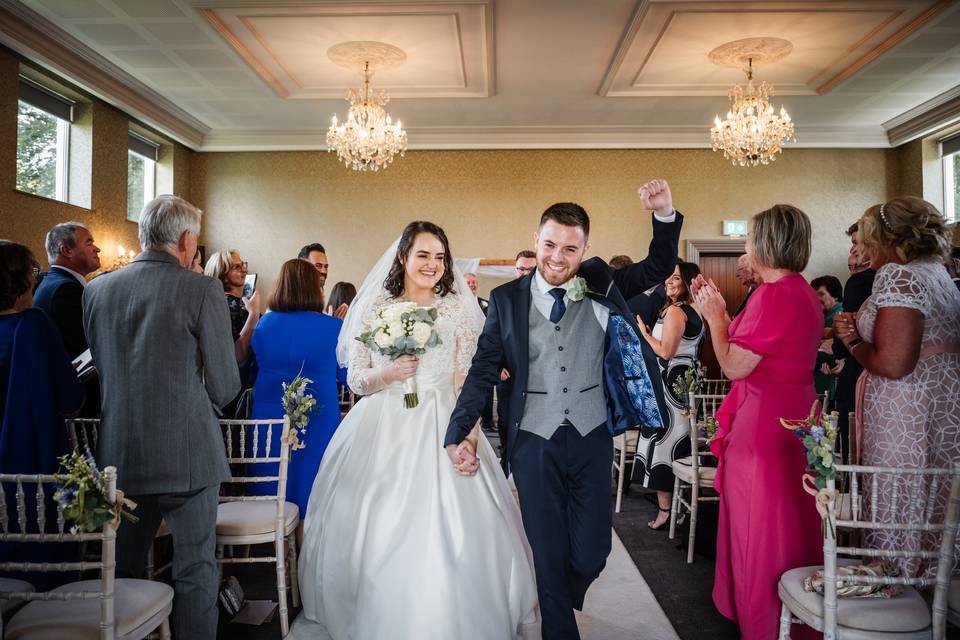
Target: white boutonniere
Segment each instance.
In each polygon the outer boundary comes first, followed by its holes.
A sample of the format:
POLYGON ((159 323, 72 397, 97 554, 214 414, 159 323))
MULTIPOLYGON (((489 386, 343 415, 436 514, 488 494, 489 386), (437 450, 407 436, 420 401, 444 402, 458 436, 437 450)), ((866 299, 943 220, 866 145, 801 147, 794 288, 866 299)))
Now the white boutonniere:
POLYGON ((579 302, 585 297, 588 290, 586 280, 582 277, 577 276, 572 280, 570 285, 567 290, 567 295, 572 302, 579 302))

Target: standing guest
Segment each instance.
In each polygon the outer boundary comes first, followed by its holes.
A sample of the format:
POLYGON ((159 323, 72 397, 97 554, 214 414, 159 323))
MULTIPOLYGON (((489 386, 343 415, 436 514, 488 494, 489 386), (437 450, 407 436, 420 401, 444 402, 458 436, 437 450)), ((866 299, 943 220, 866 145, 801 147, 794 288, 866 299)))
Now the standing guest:
MULTIPOLYGON (((58 470, 58 457, 70 451, 63 417, 76 414, 83 402, 84 393, 56 327, 42 311, 33 308, 33 292, 40 270, 28 247, 0 239, 0 474, 52 474, 58 470)), ((25 545, 0 542, 0 561, 62 562, 72 560, 76 550, 72 545, 25 545)), ((65 574, 34 574, 5 576, 30 580, 37 588, 55 588, 65 574)), ((31 491, 25 496, 27 513, 36 513, 36 501, 31 491)), ((8 505, 17 504, 17 498, 13 487, 7 487, 4 498, 8 505)), ((56 518, 48 518, 48 532, 56 532, 56 518)), ((56 505, 48 498, 47 513, 56 514, 56 505)), ((21 532, 18 523, 10 522, 10 533, 21 532)))
MULTIPOLYGON (((858 234, 863 253, 877 270, 872 293, 855 319, 846 313, 836 317, 837 334, 855 360, 866 370, 858 383, 857 418, 854 452, 860 450, 865 465, 903 468, 912 467, 950 467, 960 459, 960 296, 943 265, 950 249, 949 238, 951 231, 937 208, 922 199, 907 196, 868 208, 859 221, 858 234)), ((910 490, 897 499, 898 491, 889 482, 878 495, 877 516, 883 522, 917 517, 927 502, 912 499, 910 490)), ((880 549, 918 548, 919 533, 874 531, 867 534, 866 543, 880 549)), ((947 494, 941 491, 934 506, 940 518, 946 510, 947 494)))
POLYGON ((690 417, 685 400, 674 391, 673 384, 690 370, 696 371, 705 334, 703 321, 691 305, 693 300, 691 292, 692 283, 701 272, 695 263, 680 262, 665 283, 666 299, 652 332, 647 329, 639 315, 637 319, 642 336, 657 355, 668 412, 664 416, 664 426, 660 430, 641 425, 638 443, 636 462, 645 487, 656 490, 659 510, 657 517, 646 525, 653 530, 663 529, 669 522, 674 481, 672 462, 691 455, 689 434, 690 417))
POLYGON ((514 270, 514 276, 516 280, 523 277, 534 271, 536 267, 536 253, 531 250, 521 250, 517 255, 514 270))
MULTIPOLYGON (((808 465, 802 443, 779 423, 781 418, 801 419, 807 416, 816 399, 812 382, 815 357, 823 319, 817 297, 799 272, 806 268, 811 248, 811 227, 807 215, 791 205, 778 205, 753 216, 745 250, 760 282, 749 305, 731 322, 725 311, 727 305, 715 285, 697 278, 694 307, 707 322, 719 365, 734 385, 716 414, 719 426, 710 448, 720 460, 714 487, 721 494, 713 600, 721 614, 739 624, 742 640, 768 640, 778 635, 780 604, 776 588, 782 573, 791 568, 822 563, 821 523, 813 498, 804 491, 801 479, 808 465)), ((809 629, 795 630, 793 638, 803 638, 809 629)))
POLYGON ((734 315, 735 318, 742 313, 746 306, 749 299, 759 284, 758 277, 751 265, 749 255, 745 253, 738 258, 735 277, 741 285, 747 287, 747 292, 734 315))
POLYGON ((476 298, 481 309, 485 315, 489 304, 487 300, 478 296, 478 281, 476 273, 465 273, 464 276, 466 282, 472 294, 476 298))
MULTIPOLYGON (((832 406, 835 396, 837 377, 839 373, 837 358, 833 352, 833 318, 843 310, 842 299, 842 285, 837 277, 830 275, 825 275, 813 279, 810 284, 816 293, 823 309, 824 321, 822 340, 817 352, 814 375, 814 385, 818 396, 826 396, 828 405, 832 406)), ((823 410, 830 410, 827 406, 823 410)))
POLYGON ((332 289, 325 313, 326 313, 342 320, 345 316, 357 293, 356 287, 352 283, 346 282, 337 282, 332 289))
POLYGON ((231 478, 217 414, 240 390, 234 347, 227 330, 231 319, 221 283, 188 270, 196 251, 202 212, 176 195, 160 195, 145 205, 139 220, 140 253, 127 267, 89 282, 83 298, 86 333, 100 376, 103 392, 102 426, 97 457, 99 464, 117 466, 118 483, 137 504, 138 523, 125 523, 117 533, 117 572, 124 577, 144 578, 147 554, 162 519, 172 531, 174 599, 171 623, 173 634, 178 640, 215 638, 217 630, 217 597, 219 573, 215 555, 215 527, 220 483, 231 478))
MULTIPOLYGON (((307 446, 292 453, 288 469, 287 500, 297 505, 302 517, 306 514, 307 500, 325 450, 340 421, 337 385, 338 376, 345 385, 345 372, 337 366, 336 347, 342 321, 322 313, 323 302, 318 271, 301 259, 293 259, 283 264, 269 304, 271 313, 265 315, 254 333, 252 345, 259 369, 254 391, 253 419, 280 418, 284 416, 282 383, 289 383, 299 374, 313 381, 308 387, 316 402, 307 430, 298 439, 307 446)), ((276 485, 272 483, 258 483, 248 488, 248 492, 257 495, 276 494, 276 485)), ((279 442, 273 438, 271 455, 279 455, 279 442)), ((266 434, 262 434, 260 446, 265 447, 266 434)))
POLYGON ((610 260, 609 264, 611 268, 618 269, 633 264, 633 260, 627 255, 614 255, 610 260))
MULTIPOLYGON (((833 353, 839 360, 834 370, 838 372, 836 388, 836 403, 835 408, 838 413, 838 436, 841 448, 841 456, 844 463, 850 461, 849 415, 856 410, 856 384, 863 370, 861 366, 849 353, 841 340, 835 337, 833 345, 833 353)), ((843 290, 843 312, 857 313, 871 293, 876 273, 871 267, 869 259, 863 256, 858 244, 857 222, 848 228, 847 233, 851 240, 851 246, 848 258, 848 270, 850 275, 843 290)))
POLYGON ((321 291, 322 291, 328 275, 329 267, 329 263, 325 249, 321 243, 312 243, 302 247, 298 255, 298 259, 305 260, 313 265, 319 273, 321 277, 321 291))
POLYGON ((68 355, 73 359, 87 350, 87 341, 83 329, 82 306, 82 294, 87 283, 86 276, 100 268, 99 250, 88 228, 80 222, 66 222, 54 226, 46 235, 45 246, 51 269, 38 287, 34 295, 34 306, 43 309, 58 328, 68 355))
MULTIPOLYGON (((250 342, 255 328, 260 318, 259 293, 255 292, 250 298, 243 298, 244 281, 248 272, 248 263, 243 261, 237 249, 229 249, 217 252, 208 259, 204 273, 222 283, 230 313, 232 333, 235 346, 237 364, 241 366, 246 365, 250 356, 250 342)), ((241 374, 241 382, 246 381, 241 374)))
MULTIPOLYGON (((99 248, 88 228, 80 222, 66 222, 54 226, 46 235, 45 246, 51 269, 38 287, 34 295, 34 306, 43 310, 58 328, 68 355, 73 360, 87 350, 88 346, 83 325, 82 295, 87 284, 86 276, 100 268, 99 248)), ((96 418, 100 412, 100 397, 99 382, 96 376, 92 376, 85 384, 86 401, 80 415, 89 418, 96 418)))

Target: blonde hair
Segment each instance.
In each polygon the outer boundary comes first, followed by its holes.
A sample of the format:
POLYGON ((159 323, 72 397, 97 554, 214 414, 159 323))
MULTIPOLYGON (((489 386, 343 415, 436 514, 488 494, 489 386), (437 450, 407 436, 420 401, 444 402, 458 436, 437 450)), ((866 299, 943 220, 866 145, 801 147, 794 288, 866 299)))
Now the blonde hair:
POLYGON ((935 258, 941 262, 945 262, 951 251, 950 227, 936 207, 919 197, 905 196, 868 208, 858 222, 858 241, 866 257, 874 261, 884 249, 892 248, 900 259, 907 262, 922 258, 935 258))
POLYGON ((792 205, 778 204, 753 216, 751 223, 751 239, 753 247, 752 257, 755 263, 768 268, 777 269, 784 269, 794 272, 799 272, 806 268, 810 256, 812 231, 810 220, 804 212, 792 205))
POLYGON ((232 255, 240 253, 235 249, 225 249, 211 255, 208 259, 203 272, 208 276, 218 280, 225 285, 226 283, 226 277, 230 269, 230 263, 232 255))

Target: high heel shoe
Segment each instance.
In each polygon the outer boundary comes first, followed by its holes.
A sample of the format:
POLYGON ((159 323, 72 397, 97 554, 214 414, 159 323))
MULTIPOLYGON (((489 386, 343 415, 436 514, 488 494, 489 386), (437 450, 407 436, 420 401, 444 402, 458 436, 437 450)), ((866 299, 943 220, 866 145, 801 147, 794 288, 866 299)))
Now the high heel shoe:
MULTIPOLYGON (((660 531, 666 528, 669 524, 670 521, 668 517, 667 519, 657 526, 651 526, 649 522, 647 525, 648 529, 655 531, 660 531)), ((670 513, 672 509, 666 508, 666 509, 658 507, 658 511, 665 513, 670 513)))

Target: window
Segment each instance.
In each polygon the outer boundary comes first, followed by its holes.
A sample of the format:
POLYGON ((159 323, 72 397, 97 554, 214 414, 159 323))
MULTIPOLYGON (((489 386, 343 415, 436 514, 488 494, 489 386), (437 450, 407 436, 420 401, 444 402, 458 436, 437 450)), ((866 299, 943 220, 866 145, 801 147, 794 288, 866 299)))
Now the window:
POLYGON ((73 117, 74 102, 25 78, 21 77, 18 110, 17 162, 16 188, 25 192, 62 201, 68 201, 69 152, 70 128, 73 117))
POLYGON ((939 141, 943 160, 944 190, 944 215, 948 221, 956 222, 960 211, 960 133, 946 138, 939 141))
POLYGON ((138 221, 140 213, 144 205, 154 198, 156 194, 156 165, 158 157, 159 145, 133 133, 128 133, 128 183, 127 220, 138 221))

